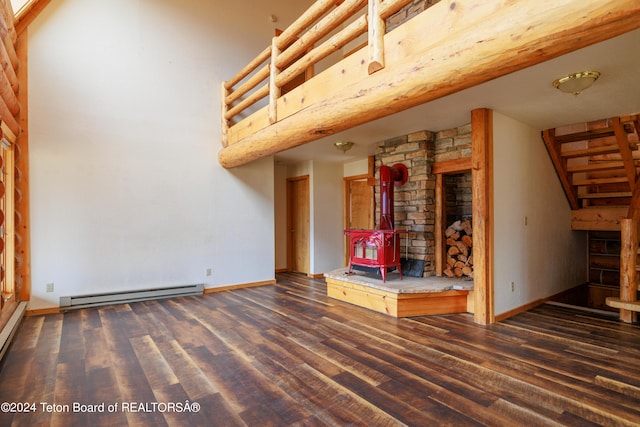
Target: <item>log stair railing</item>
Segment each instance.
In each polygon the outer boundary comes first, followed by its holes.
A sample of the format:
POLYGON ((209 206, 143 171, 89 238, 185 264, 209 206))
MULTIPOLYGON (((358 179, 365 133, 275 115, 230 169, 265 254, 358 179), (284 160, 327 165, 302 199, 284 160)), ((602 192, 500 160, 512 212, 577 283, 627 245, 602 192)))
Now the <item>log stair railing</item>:
POLYGON ((640 116, 637 114, 579 125, 542 131, 542 137, 573 212, 572 228, 578 230, 621 231, 620 278, 620 298, 608 297, 605 304, 620 309, 620 319, 626 322, 636 321, 640 306, 637 295, 640 288, 637 281, 640 213, 640 184, 638 180, 640 164, 640 116))

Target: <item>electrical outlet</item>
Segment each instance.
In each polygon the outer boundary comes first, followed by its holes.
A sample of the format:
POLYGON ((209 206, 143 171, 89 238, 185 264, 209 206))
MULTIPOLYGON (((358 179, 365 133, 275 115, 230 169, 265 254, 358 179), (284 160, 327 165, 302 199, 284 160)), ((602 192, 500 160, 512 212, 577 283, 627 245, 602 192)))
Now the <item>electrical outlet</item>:
POLYGON ((511 285, 511 291, 514 292, 515 290, 515 284, 512 280, 511 285))
POLYGON ((211 276, 212 274, 212 268, 207 268, 206 271, 206 276, 211 276))
POLYGON ((47 283, 46 286, 46 292, 49 293, 54 292, 54 283, 47 283))

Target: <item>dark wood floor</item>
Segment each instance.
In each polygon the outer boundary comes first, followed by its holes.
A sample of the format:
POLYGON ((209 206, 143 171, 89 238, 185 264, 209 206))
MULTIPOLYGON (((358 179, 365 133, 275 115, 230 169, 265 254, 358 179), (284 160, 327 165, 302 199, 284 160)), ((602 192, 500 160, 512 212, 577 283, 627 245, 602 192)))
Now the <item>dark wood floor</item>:
POLYGON ((545 305, 486 328, 475 324, 470 314, 396 319, 326 298, 324 281, 288 274, 278 276, 278 285, 192 297, 91 309, 25 319, 4 361, 0 375, 0 402, 35 403, 35 413, 0 413, 0 426, 178 426, 361 425, 365 426, 516 425, 640 425, 640 327, 562 307, 545 305), (74 412, 74 404, 96 405, 96 413, 74 412), (170 409, 186 402, 199 412, 177 412, 170 409), (62 412, 49 413, 41 402, 57 405, 62 412))

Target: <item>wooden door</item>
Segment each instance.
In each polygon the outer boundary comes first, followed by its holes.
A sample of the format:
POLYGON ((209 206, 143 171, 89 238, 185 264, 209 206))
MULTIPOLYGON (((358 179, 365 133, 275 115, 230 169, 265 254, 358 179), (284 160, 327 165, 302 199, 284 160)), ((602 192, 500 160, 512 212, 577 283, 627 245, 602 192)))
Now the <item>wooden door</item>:
MULTIPOLYGON (((345 178, 345 212, 344 223, 345 229, 374 229, 374 188, 368 182, 368 176, 362 177, 351 177, 345 178)), ((345 237, 344 256, 344 264, 348 264, 349 251, 348 244, 348 238, 345 237)))
POLYGON ((290 271, 310 274, 310 207, 309 176, 301 176, 303 177, 289 178, 287 181, 287 227, 288 231, 287 248, 287 269, 290 271))
POLYGON ((374 225, 372 208, 373 206, 373 187, 368 184, 367 179, 361 179, 357 180, 349 180, 349 214, 348 228, 353 228, 372 229, 374 225))

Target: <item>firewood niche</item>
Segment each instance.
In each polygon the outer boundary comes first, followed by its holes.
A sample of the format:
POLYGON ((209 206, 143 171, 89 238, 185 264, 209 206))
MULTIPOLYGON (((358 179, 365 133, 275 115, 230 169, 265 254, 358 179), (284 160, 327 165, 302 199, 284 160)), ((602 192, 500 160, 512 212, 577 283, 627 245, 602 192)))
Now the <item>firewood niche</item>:
POLYGON ((472 224, 470 219, 456 221, 447 227, 445 231, 446 245, 446 266, 443 271, 443 275, 450 277, 464 277, 473 278, 473 261, 472 248, 473 244, 472 235, 472 224))

